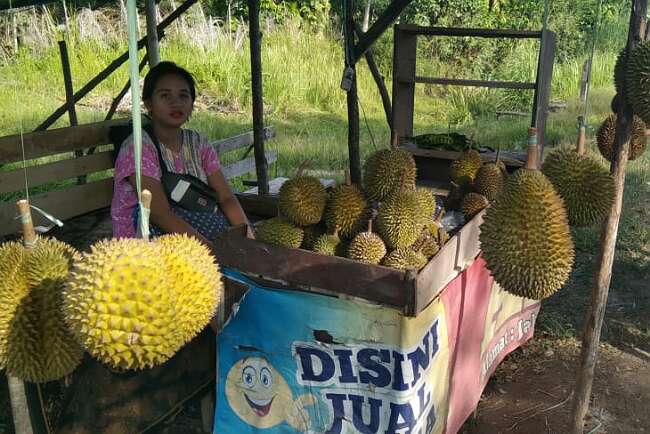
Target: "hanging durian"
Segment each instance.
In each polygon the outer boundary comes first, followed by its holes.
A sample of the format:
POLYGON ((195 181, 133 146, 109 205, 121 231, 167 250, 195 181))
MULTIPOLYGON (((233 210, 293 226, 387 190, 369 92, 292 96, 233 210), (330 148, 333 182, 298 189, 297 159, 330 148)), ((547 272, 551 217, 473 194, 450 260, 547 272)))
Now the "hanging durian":
POLYGON ((221 298, 222 280, 218 265, 207 247, 197 239, 183 234, 168 234, 155 238, 154 244, 161 246, 161 254, 165 258, 166 266, 166 274, 170 279, 170 283, 176 294, 178 327, 182 334, 183 341, 188 342, 206 326, 213 317, 221 298))
POLYGON ((608 170, 594 157, 585 153, 584 146, 580 145, 578 150, 567 148, 559 148, 550 153, 545 159, 542 169, 543 174, 548 178, 564 201, 570 225, 575 226, 587 226, 601 222, 610 210, 614 194, 614 181, 608 170))
MULTIPOLYGON (((613 157, 613 152, 616 130, 617 114, 611 114, 603 123, 600 127, 597 133, 597 145, 602 156, 606 159, 611 162, 613 157)), ((647 140, 645 135, 646 127, 645 123, 636 114, 633 118, 632 133, 628 154, 628 160, 635 160, 644 153, 647 140)))
POLYGON ((550 182, 537 168, 536 128, 530 128, 529 135, 528 165, 516 172, 508 179, 503 191, 485 213, 480 235, 481 248, 488 268, 499 285, 505 290, 518 296, 534 299, 542 299, 551 295, 563 286, 568 280, 574 260, 574 249, 563 201, 550 182))
POLYGON ((484 196, 478 193, 470 192, 463 199, 462 203, 461 208, 465 217, 465 221, 469 221, 477 214, 484 209, 489 205, 488 199, 484 196))
POLYGON ((415 188, 416 176, 416 168, 415 161, 412 155, 409 151, 398 148, 392 148, 378 151, 371 155, 366 161, 364 168, 364 190, 370 200, 375 201, 384 201, 393 195, 402 188, 411 189, 415 188))
POLYGON ((376 234, 372 232, 372 219, 370 219, 368 223, 368 228, 366 232, 359 233, 350 243, 347 254, 348 258, 371 264, 379 264, 386 254, 386 247, 384 241, 376 234))
POLYGON ((482 165, 482 161, 479 152, 473 149, 469 149, 461 153, 458 158, 451 163, 450 172, 452 182, 461 186, 473 184, 476 175, 482 165))
POLYGON ((412 250, 411 248, 397 248, 389 253, 382 261, 382 265, 402 270, 407 270, 412 269, 417 271, 426 265, 427 259, 421 252, 412 250))
POLYGON ((362 192, 355 186, 350 183, 349 172, 346 171, 346 183, 338 186, 333 190, 327 202, 325 214, 325 221, 328 229, 331 233, 337 227, 339 235, 343 238, 351 239, 362 229, 367 217, 368 206, 362 192))
MULTIPOLYGON (((186 340, 179 326, 192 320, 181 316, 185 311, 179 308, 174 286, 176 282, 182 282, 186 276, 171 274, 178 271, 178 267, 168 267, 160 246, 141 239, 112 239, 98 242, 92 246, 90 253, 84 253, 75 263, 64 296, 63 312, 70 329, 91 355, 105 364, 118 369, 142 369, 161 364, 170 358, 186 340)), ((183 274, 188 272, 184 269, 180 269, 183 274)))
POLYGON ((304 231, 282 216, 278 216, 273 218, 263 221, 256 226, 256 239, 263 242, 291 248, 299 248, 302 243, 304 235, 304 231))
POLYGON ((327 196, 325 189, 317 178, 300 174, 296 177, 288 180, 283 183, 279 191, 278 198, 278 204, 280 213, 297 226, 309 226, 318 223, 322 218, 325 207, 327 196))
POLYGON ((648 79, 650 75, 650 41, 640 42, 628 55, 625 69, 625 86, 626 98, 632 106, 634 113, 640 117, 646 124, 650 122, 650 88, 648 79))
POLYGON ((18 243, 8 243, 0 247, 0 316, 0 368, 5 367, 10 375, 26 381, 40 383, 59 379, 72 372, 81 361, 83 350, 66 327, 61 310, 63 288, 67 279, 73 258, 76 254, 75 250, 68 245, 55 239, 37 238, 33 247, 27 249, 18 243))

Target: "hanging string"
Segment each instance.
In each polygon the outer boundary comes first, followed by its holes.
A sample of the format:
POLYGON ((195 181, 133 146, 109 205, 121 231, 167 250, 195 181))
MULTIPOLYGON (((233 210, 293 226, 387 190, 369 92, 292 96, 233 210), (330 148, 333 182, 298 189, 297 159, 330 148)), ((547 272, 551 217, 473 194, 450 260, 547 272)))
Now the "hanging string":
POLYGON ((132 114, 134 157, 136 182, 136 191, 138 200, 139 214, 139 222, 138 233, 142 238, 149 239, 149 211, 143 204, 142 200, 141 177, 142 139, 140 101, 138 55, 137 41, 138 37, 137 21, 138 19, 137 9, 135 0, 127 0, 128 43, 130 80, 132 101, 132 114))

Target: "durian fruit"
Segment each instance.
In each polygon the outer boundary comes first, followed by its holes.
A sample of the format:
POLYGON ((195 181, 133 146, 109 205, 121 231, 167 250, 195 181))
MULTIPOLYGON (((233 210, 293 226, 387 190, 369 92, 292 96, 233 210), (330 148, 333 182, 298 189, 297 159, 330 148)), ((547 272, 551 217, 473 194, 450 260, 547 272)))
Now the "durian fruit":
POLYGON ((299 175, 296 177, 288 180, 283 183, 279 191, 278 202, 280 213, 297 226, 309 226, 318 223, 322 218, 326 203, 327 195, 326 190, 317 178, 311 176, 299 175))
POLYGON ((482 161, 479 152, 473 149, 469 149, 461 153, 458 158, 451 163, 450 170, 451 180, 458 185, 470 185, 473 183, 477 173, 482 165, 482 161))
POLYGON ((650 42, 646 41, 639 44, 629 53, 625 62, 625 86, 626 98, 632 106, 634 113, 640 117, 646 124, 650 122, 650 83, 648 79, 650 75, 650 42))
POLYGON ((340 250, 341 240, 338 234, 338 228, 335 229, 333 234, 324 234, 319 237, 314 244, 313 251, 318 253, 331 256, 335 256, 340 250))
POLYGON ((381 203, 378 211, 377 222, 377 229, 388 248, 394 249, 398 247, 408 247, 415 242, 419 235, 424 224, 421 207, 415 190, 403 190, 387 200, 381 203))
POLYGON ((0 363, 6 367, 7 373, 24 381, 41 383, 59 379, 71 373, 82 360, 83 350, 66 327, 61 310, 63 288, 76 252, 72 247, 58 240, 38 237, 33 247, 27 250, 17 243, 9 243, 0 248, 0 308, 3 312, 0 316, 0 363))
POLYGON ((382 265, 402 270, 412 269, 417 271, 426 265, 427 259, 421 252, 417 252, 409 248, 397 248, 388 254, 383 260, 382 265))
POLYGON ((484 196, 478 193, 470 192, 463 198, 462 205, 462 210, 466 221, 470 220, 477 214, 484 209, 489 205, 488 199, 484 196))
POLYGON ((468 184, 464 184, 460 185, 452 181, 450 190, 444 202, 444 208, 451 210, 460 210, 461 208, 462 200, 466 194, 471 191, 471 186, 468 184))
POLYGON ((612 204, 614 192, 614 181, 608 170, 595 158, 590 155, 580 155, 576 150, 565 147, 556 149, 545 158, 542 169, 543 174, 548 178, 564 201, 570 225, 575 226, 587 226, 601 222, 607 214, 612 204))
POLYGON ((214 315, 221 298, 222 278, 218 265, 207 247, 196 238, 181 234, 165 234, 155 239, 154 244, 161 246, 161 254, 165 257, 166 267, 165 274, 175 281, 170 282, 176 293, 178 325, 183 341, 187 342, 200 332, 210 321, 214 315))
POLYGON ((364 221, 367 216, 368 205, 362 192, 355 186, 350 184, 349 175, 346 175, 346 184, 337 186, 332 192, 327 202, 325 214, 325 221, 328 229, 331 233, 337 227, 339 235, 343 238, 351 239, 359 232, 363 229, 364 221))
POLYGON ((431 221, 436 211, 437 205, 435 194, 431 190, 427 188, 421 187, 416 187, 415 192, 416 198, 420 209, 420 213, 423 219, 423 223, 425 224, 431 221))
MULTIPOLYGON (((613 150, 615 138, 617 115, 612 113, 603 123, 600 127, 597 133, 597 144, 601 154, 604 158, 611 162, 613 157, 613 150)), ((646 138, 645 134, 646 126, 639 116, 633 116, 632 137, 629 145, 628 158, 630 161, 636 159, 644 153, 646 145, 646 138)))
POLYGON ((320 224, 317 224, 304 228, 304 236, 300 248, 307 250, 313 250, 314 244, 318 238, 327 232, 324 226, 320 224))
POLYGON ((177 268, 167 266, 166 257, 159 246, 141 239, 112 239, 98 242, 91 247, 91 252, 82 254, 81 258, 75 261, 64 295, 63 312, 69 328, 90 354, 106 365, 118 369, 142 369, 161 364, 167 360, 180 348, 184 341, 179 325, 188 321, 180 315, 185 311, 179 308, 174 286, 175 282, 183 280, 182 276, 168 275, 177 268))
POLYGON ((502 190, 505 179, 504 171, 507 174, 505 166, 497 157, 497 161, 494 163, 487 163, 481 166, 481 167, 477 173, 474 182, 474 190, 485 197, 490 202, 494 201, 496 197, 502 190))
POLYGON ((297 227, 288 220, 282 216, 278 216, 273 218, 263 221, 256 227, 256 239, 263 242, 291 248, 299 248, 303 242, 304 232, 300 227, 297 227))
POLYGON ((514 173, 508 180, 503 191, 486 211, 479 238, 484 259, 496 282, 505 290, 518 296, 533 299, 542 299, 551 295, 563 286, 568 280, 574 260, 574 249, 563 201, 550 182, 540 171, 536 170, 537 147, 534 143, 536 135, 535 129, 531 128, 530 137, 533 142, 528 151, 529 160, 527 166, 514 173))
POLYGON ((416 176, 416 168, 415 161, 412 155, 409 151, 399 148, 392 148, 378 151, 371 155, 366 161, 364 168, 364 190, 370 200, 375 201, 383 201, 387 199, 403 188, 410 189, 415 188, 416 176))
POLYGON ((438 228, 436 224, 432 222, 423 228, 419 238, 411 247, 412 250, 418 252, 422 253, 426 258, 431 258, 438 252, 440 247, 437 241, 438 228))
POLYGON ((372 220, 370 220, 368 224, 368 228, 366 232, 359 233, 351 242, 348 248, 347 255, 348 258, 371 264, 379 264, 386 254, 386 247, 384 241, 376 234, 372 232, 372 220))

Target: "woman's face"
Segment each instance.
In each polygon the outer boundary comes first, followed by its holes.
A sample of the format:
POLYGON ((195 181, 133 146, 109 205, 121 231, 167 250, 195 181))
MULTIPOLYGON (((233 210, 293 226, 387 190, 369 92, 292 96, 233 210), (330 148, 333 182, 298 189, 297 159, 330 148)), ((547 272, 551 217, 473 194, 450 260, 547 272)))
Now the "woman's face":
POLYGON ((189 85, 185 79, 178 75, 174 74, 169 74, 160 78, 156 84, 151 98, 144 101, 153 121, 167 127, 179 127, 184 124, 191 114, 193 107, 193 102, 189 85))

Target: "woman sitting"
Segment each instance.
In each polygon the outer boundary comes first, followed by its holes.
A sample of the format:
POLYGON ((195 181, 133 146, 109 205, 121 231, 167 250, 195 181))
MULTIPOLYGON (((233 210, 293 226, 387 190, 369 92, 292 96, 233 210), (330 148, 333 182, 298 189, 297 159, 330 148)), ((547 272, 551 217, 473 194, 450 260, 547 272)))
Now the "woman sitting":
MULTIPOLYGON (((247 219, 238 201, 232 192, 221 170, 218 155, 205 138, 194 131, 181 128, 191 115, 196 95, 194 79, 190 73, 171 62, 161 62, 149 71, 144 80, 143 100, 151 119, 151 131, 155 137, 142 130, 141 186, 152 193, 150 220, 150 231, 154 236, 164 233, 183 233, 195 236, 209 245, 216 235, 230 225, 247 224, 247 219), (161 161, 168 172, 191 175, 206 183, 216 193, 219 209, 213 212, 190 211, 168 201, 161 182, 161 161)), ((114 189, 111 212, 114 237, 135 237, 139 216, 139 209, 137 205, 133 137, 129 136, 122 144, 115 164, 114 189)))

